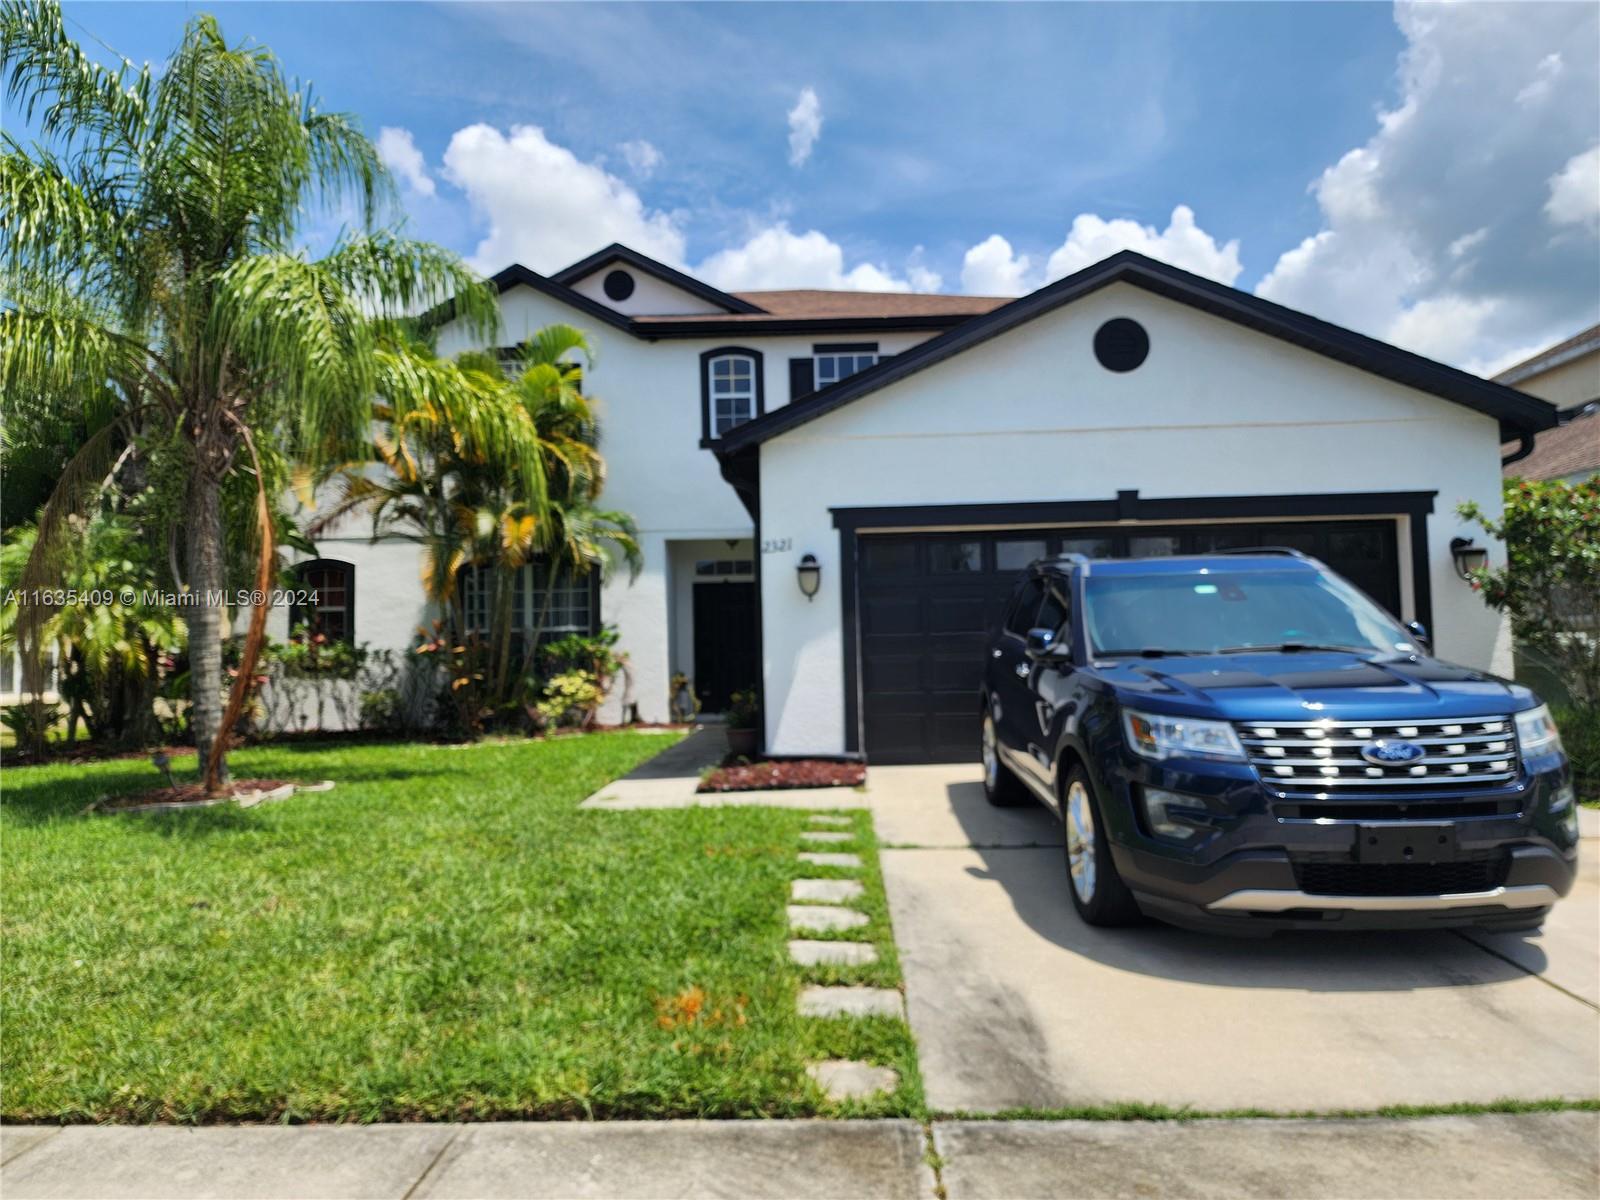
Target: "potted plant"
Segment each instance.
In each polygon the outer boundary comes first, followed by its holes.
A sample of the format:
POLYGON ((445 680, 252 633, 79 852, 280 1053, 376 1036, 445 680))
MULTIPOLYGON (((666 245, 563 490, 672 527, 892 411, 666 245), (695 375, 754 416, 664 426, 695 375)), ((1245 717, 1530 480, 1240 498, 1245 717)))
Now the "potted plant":
POLYGON ((748 758, 756 755, 758 743, 759 702, 754 689, 733 692, 726 716, 728 742, 731 755, 748 758))

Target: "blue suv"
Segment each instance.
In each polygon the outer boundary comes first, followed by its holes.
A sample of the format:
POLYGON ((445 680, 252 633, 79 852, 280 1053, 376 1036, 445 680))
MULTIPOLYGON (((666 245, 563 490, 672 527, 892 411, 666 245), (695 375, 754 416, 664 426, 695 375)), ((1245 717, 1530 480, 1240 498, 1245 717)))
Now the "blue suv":
POLYGON ((1575 794, 1559 735, 1546 707, 1525 687, 1430 657, 1424 628, 1400 625, 1368 597, 1317 561, 1289 549, 1140 560, 1093 560, 1072 554, 1035 563, 1021 575, 988 652, 980 698, 985 795, 998 806, 1039 799, 1062 817, 1072 903, 1090 925, 1118 925, 1149 915, 1183 926, 1253 934, 1292 928, 1536 927, 1574 881, 1578 842, 1575 794))

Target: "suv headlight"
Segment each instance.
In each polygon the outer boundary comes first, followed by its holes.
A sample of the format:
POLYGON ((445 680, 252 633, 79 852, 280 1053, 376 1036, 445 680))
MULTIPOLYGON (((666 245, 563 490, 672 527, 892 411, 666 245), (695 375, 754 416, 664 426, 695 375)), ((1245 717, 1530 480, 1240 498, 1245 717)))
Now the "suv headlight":
POLYGON ((1175 756, 1236 760, 1245 760, 1245 753, 1231 725, 1227 722, 1141 713, 1133 710, 1123 710, 1123 723, 1129 747, 1142 756, 1157 760, 1175 756))
POLYGON ((1542 704, 1535 708, 1515 714, 1515 724, 1520 750, 1524 759, 1550 753, 1565 753, 1557 727, 1546 705, 1542 704))

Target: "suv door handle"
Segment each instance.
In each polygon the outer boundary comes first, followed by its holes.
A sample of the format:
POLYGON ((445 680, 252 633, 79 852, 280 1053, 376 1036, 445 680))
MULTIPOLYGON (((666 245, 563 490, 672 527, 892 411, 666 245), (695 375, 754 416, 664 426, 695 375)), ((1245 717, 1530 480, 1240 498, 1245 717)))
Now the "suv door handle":
POLYGON ((1020 678, 1024 679, 1028 678, 1031 672, 1031 666, 1026 663, 1017 663, 1014 668, 1016 675, 1020 678))

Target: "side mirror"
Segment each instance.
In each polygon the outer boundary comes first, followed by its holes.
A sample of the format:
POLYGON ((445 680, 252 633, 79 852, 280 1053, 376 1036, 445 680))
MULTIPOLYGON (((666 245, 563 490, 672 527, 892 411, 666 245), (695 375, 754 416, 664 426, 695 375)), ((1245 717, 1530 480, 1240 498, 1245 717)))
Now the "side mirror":
POLYGON ((1025 638, 1025 652, 1031 657, 1041 657, 1049 654, 1054 650, 1056 635, 1054 630, 1042 627, 1037 627, 1029 630, 1025 638))
POLYGON ((1427 627, 1419 621, 1413 620, 1405 624, 1405 628, 1424 651, 1431 653, 1432 646, 1431 639, 1427 627))

